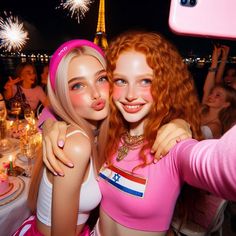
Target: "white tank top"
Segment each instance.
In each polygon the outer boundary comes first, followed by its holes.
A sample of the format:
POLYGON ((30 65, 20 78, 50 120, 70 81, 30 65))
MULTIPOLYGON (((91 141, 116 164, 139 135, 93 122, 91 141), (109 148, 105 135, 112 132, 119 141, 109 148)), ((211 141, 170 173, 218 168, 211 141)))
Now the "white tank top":
POLYGON ((204 137, 204 139, 213 139, 213 135, 211 130, 209 126, 205 125, 202 125, 201 128, 202 133, 204 137))
MULTIPOLYGON (((77 224, 78 225, 85 223, 89 217, 90 211, 94 209, 100 203, 101 199, 101 193, 94 172, 95 171, 93 165, 92 158, 90 158, 89 174, 85 182, 82 184, 80 192, 79 206, 77 224)), ((52 185, 48 179, 46 173, 46 168, 44 168, 39 190, 37 202, 37 217, 40 221, 46 225, 51 226, 51 216, 52 194, 52 185)), ((80 130, 76 130, 66 135, 67 137, 72 135, 76 133, 81 133, 87 137, 85 133, 80 130)))

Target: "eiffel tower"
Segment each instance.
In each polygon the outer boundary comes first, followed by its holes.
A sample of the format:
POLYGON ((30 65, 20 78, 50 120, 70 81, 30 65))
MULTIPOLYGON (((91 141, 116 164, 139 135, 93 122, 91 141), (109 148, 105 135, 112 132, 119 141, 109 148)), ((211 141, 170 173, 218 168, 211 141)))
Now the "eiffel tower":
POLYGON ((106 38, 105 25, 105 0, 100 0, 99 5, 99 10, 97 26, 96 32, 94 40, 94 43, 101 47, 102 49, 106 49, 108 47, 108 43, 106 38))

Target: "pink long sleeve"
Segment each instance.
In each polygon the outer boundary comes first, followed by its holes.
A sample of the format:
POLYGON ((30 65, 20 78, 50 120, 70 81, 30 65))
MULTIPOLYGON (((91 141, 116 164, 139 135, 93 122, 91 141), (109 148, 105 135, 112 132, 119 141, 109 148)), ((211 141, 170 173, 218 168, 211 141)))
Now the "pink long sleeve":
POLYGON ((176 155, 178 168, 179 168, 182 179, 189 184, 199 188, 203 188, 223 198, 230 200, 236 200, 236 125, 233 127, 219 139, 203 140, 205 141, 198 142, 194 140, 190 140, 184 141, 178 144, 173 150, 173 155, 176 155))

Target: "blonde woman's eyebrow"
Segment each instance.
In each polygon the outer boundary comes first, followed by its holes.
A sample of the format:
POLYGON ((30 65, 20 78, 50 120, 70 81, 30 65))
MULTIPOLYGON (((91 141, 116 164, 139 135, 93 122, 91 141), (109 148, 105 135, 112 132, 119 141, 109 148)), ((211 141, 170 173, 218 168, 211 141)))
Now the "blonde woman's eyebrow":
POLYGON ((78 80, 85 80, 85 77, 81 76, 82 77, 74 77, 68 80, 68 83, 71 83, 78 80))
MULTIPOLYGON (((71 83, 77 80, 85 80, 87 79, 83 76, 76 76, 78 77, 74 77, 68 80, 68 83, 71 83)), ((106 73, 106 70, 103 69, 98 71, 95 73, 95 76, 97 76, 103 73, 106 73)))

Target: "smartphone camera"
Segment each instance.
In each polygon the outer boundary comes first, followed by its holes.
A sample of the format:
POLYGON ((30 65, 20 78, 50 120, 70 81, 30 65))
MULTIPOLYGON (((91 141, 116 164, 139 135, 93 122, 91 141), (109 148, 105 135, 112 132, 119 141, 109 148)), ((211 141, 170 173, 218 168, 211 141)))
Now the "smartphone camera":
POLYGON ((180 1, 181 5, 186 5, 188 2, 188 0, 182 0, 180 1))
POLYGON ((180 0, 180 4, 183 6, 186 6, 193 7, 197 4, 197 0, 180 0))

